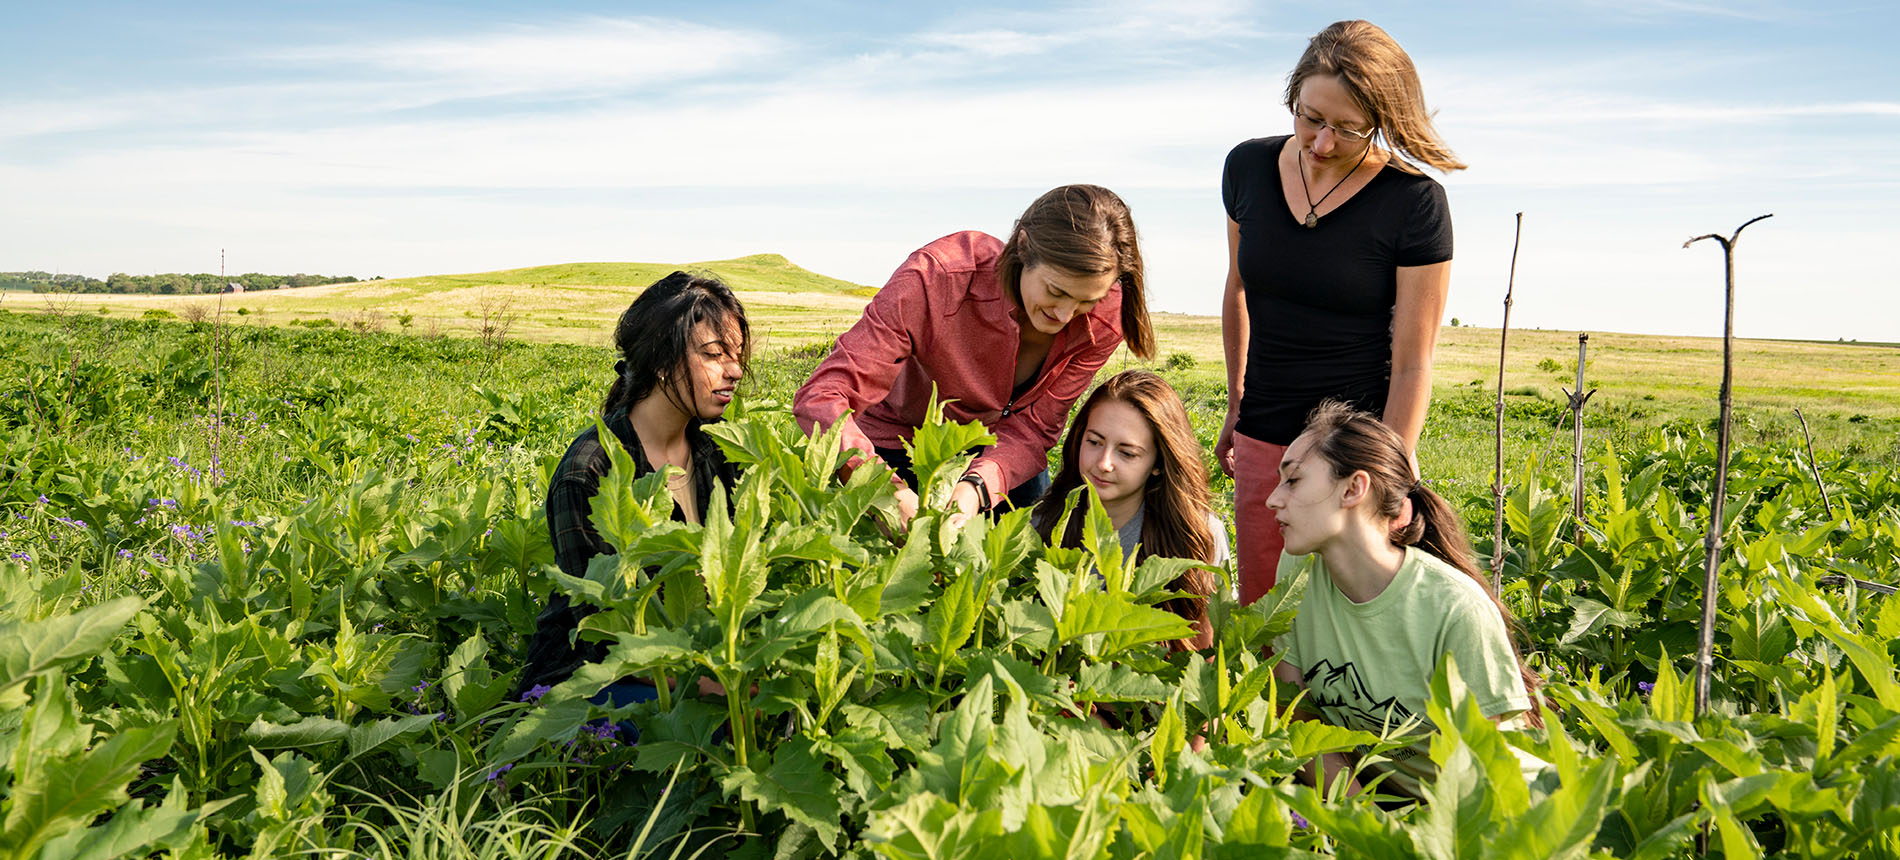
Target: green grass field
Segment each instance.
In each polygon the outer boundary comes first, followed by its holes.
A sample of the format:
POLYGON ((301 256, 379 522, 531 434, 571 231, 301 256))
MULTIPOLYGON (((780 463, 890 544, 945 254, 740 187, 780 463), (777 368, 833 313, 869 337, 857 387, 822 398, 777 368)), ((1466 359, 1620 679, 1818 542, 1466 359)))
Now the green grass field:
MULTIPOLYGON (((162 308, 188 320, 222 316, 227 323, 270 326, 312 324, 425 336, 477 337, 484 326, 505 328, 505 340, 607 348, 614 319, 641 287, 675 269, 710 271, 733 286, 747 306, 761 358, 828 342, 855 321, 875 289, 804 270, 779 255, 763 254, 729 260, 688 263, 574 263, 479 273, 442 275, 217 296, 14 295, 0 308, 126 318, 162 308)), ((1859 458, 1900 466, 1900 346, 1745 339, 1736 343, 1737 440, 1768 443, 1800 438, 1796 407, 1806 416, 1819 455, 1859 458)), ((1586 445, 1593 451, 1672 421, 1710 425, 1716 414, 1721 362, 1721 339, 1591 332, 1586 387, 1598 390, 1585 409, 1586 445)), ((1449 487, 1462 492, 1490 486, 1499 335, 1496 328, 1442 328, 1437 358, 1434 413, 1421 448, 1425 467, 1449 487)), ((1529 457, 1567 460, 1571 442, 1564 389, 1575 386, 1577 331, 1519 330, 1510 333, 1504 385, 1507 393, 1506 469, 1517 469, 1529 457)), ((1216 317, 1157 313, 1158 364, 1169 365, 1210 445, 1226 401, 1219 321, 1216 317)), ((1111 361, 1108 372, 1147 364, 1124 351, 1111 361)))

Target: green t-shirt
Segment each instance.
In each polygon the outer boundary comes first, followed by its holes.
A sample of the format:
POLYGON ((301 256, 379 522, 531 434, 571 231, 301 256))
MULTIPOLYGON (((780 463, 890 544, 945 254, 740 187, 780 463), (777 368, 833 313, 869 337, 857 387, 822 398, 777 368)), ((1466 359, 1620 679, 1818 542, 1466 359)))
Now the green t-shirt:
MULTIPOLYGON (((1291 631, 1277 643, 1287 660, 1302 673, 1308 691, 1303 706, 1318 713, 1327 723, 1376 733, 1417 718, 1420 732, 1430 732, 1427 710, 1431 679, 1443 654, 1451 654, 1486 717, 1528 711, 1531 707, 1502 616, 1478 583, 1444 561, 1415 547, 1407 547, 1404 561, 1389 587, 1366 603, 1354 603, 1335 587, 1319 554, 1282 557, 1279 569, 1282 580, 1297 572, 1293 565, 1307 565, 1310 576, 1291 631)), ((1428 736, 1409 747, 1394 751, 1386 789, 1417 796, 1420 779, 1433 776, 1428 736)))

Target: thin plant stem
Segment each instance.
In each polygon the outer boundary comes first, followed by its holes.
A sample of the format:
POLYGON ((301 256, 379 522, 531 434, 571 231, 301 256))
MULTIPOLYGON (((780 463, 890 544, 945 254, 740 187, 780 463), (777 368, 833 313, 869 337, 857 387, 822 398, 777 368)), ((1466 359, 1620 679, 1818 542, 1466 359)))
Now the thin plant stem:
POLYGON ((1699 643, 1696 661, 1695 712, 1698 717, 1706 713, 1709 706, 1718 572, 1722 545, 1723 509, 1726 490, 1732 418, 1734 282, 1734 246, 1740 234, 1748 226, 1773 214, 1765 214, 1745 222, 1727 239, 1714 233, 1697 236, 1683 243, 1685 248, 1702 239, 1713 239, 1722 247, 1725 263, 1725 303, 1723 365, 1715 484, 1710 504, 1710 512, 1705 541, 1705 563, 1699 643))
POLYGON ((1505 553, 1504 536, 1504 517, 1505 495, 1503 471, 1503 429, 1505 369, 1510 313, 1513 302, 1515 267, 1521 235, 1522 211, 1516 213, 1516 228, 1504 306, 1503 322, 1500 330, 1499 365, 1496 398, 1494 438, 1496 443, 1494 481, 1491 488, 1494 499, 1494 521, 1491 569, 1493 592, 1501 592, 1503 562, 1505 553))
POLYGON ((1572 510, 1576 541, 1580 543, 1584 536, 1584 475, 1582 410, 1596 390, 1584 391, 1588 333, 1579 333, 1578 338, 1578 354, 1575 391, 1566 391, 1573 427, 1573 481, 1572 510))
POLYGON ((1813 450, 1812 439, 1808 424, 1798 407, 1793 410, 1802 427, 1803 431, 1808 463, 1823 502, 1825 515, 1831 520, 1833 516, 1828 494, 1817 465, 1813 450))

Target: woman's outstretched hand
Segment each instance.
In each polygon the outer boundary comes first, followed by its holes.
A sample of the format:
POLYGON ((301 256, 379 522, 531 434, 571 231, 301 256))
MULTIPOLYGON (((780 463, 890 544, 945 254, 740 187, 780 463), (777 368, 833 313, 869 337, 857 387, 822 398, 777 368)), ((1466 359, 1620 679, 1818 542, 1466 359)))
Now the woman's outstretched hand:
POLYGON ((950 515, 947 520, 953 528, 961 528, 973 516, 980 513, 980 500, 976 489, 971 483, 960 481, 955 485, 947 506, 950 515))

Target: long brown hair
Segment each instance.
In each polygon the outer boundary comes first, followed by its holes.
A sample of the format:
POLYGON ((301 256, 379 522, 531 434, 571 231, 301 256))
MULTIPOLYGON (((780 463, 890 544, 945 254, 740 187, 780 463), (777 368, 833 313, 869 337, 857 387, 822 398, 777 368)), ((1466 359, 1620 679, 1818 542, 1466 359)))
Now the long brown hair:
MULTIPOLYGON (((1156 440, 1156 472, 1149 476, 1143 490, 1144 514, 1138 560, 1153 556, 1214 562, 1217 545, 1208 520, 1212 505, 1201 449, 1179 395, 1165 379, 1147 370, 1128 370, 1111 377, 1094 390, 1072 420, 1062 448, 1060 469, 1032 512, 1032 522, 1047 542, 1062 519, 1069 494, 1084 484, 1081 468, 1081 445, 1093 410, 1102 403, 1119 402, 1134 408, 1148 423, 1156 440)), ((1220 584, 1214 571, 1196 568, 1180 576, 1169 588, 1194 596, 1168 600, 1163 607, 1206 628, 1206 599, 1220 584)), ((1071 547, 1081 544, 1084 518, 1080 512, 1069 517, 1060 544, 1071 547)))
MULTIPOLYGON (((1333 477, 1343 480, 1356 472, 1365 472, 1369 479, 1368 495, 1374 514, 1396 524, 1409 498, 1413 510, 1409 521, 1390 530, 1387 538, 1397 546, 1415 546, 1459 570, 1478 584, 1504 620, 1527 694, 1534 697, 1543 680, 1525 665, 1515 641, 1519 625, 1492 589, 1486 576, 1481 571, 1459 515, 1443 497, 1414 479, 1405 443, 1398 433, 1370 414, 1333 399, 1322 403, 1310 414, 1303 435, 1312 438, 1312 451, 1330 464, 1333 477)), ((1526 716, 1533 725, 1543 725, 1538 711, 1533 707, 1526 716)))
POLYGON ((1305 80, 1316 75, 1335 75, 1392 148, 1407 160, 1393 160, 1393 165, 1410 172, 1418 172, 1407 159, 1446 172, 1465 168, 1436 130, 1424 102, 1422 87, 1411 58, 1386 31, 1364 20, 1337 21, 1314 36, 1289 77, 1284 100, 1292 110, 1305 80))
POLYGON ((1025 268, 1041 264, 1079 275, 1115 273, 1121 288, 1121 333, 1130 351, 1142 358, 1154 357, 1154 341, 1146 304, 1144 266, 1131 213, 1120 197, 1108 189, 1096 185, 1077 184, 1058 187, 1040 196, 1016 221, 998 261, 998 273, 1007 296, 1020 305, 1020 277, 1025 268))

